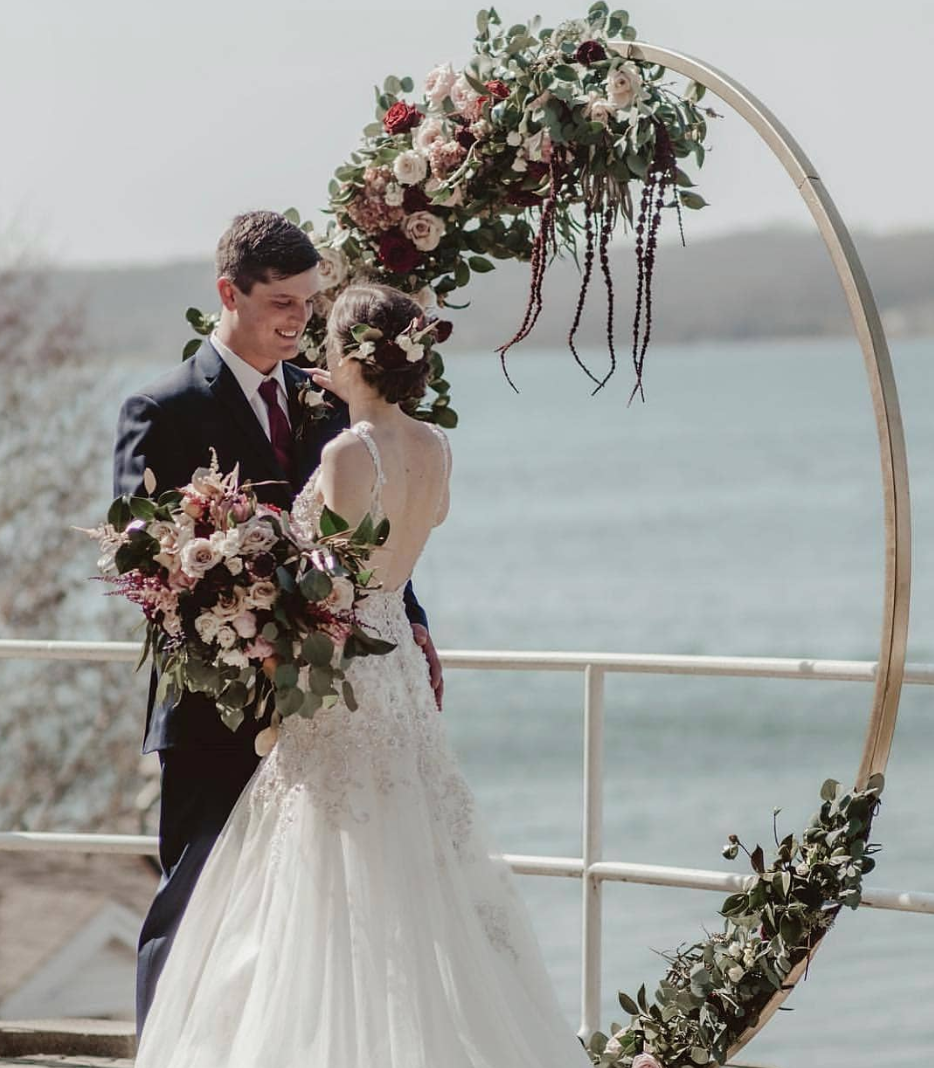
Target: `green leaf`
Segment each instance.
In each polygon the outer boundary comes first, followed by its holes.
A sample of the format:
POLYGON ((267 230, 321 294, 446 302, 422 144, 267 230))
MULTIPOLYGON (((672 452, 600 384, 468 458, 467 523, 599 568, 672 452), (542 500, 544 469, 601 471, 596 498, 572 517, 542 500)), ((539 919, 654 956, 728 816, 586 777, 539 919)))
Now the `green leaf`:
POLYGON ((292 689, 297 686, 298 682, 299 674, 298 668, 292 663, 287 663, 278 665, 275 672, 275 684, 278 690, 287 690, 292 689))
POLYGON ((310 673, 309 684, 311 692, 322 698, 332 691, 332 679, 330 671, 320 667, 314 667, 310 673))
POLYGON ((468 258, 470 268, 477 273, 487 273, 495 269, 495 265, 484 257, 475 255, 468 258))
POLYGON ((300 579, 299 588, 303 597, 310 602, 318 602, 323 600, 331 593, 333 584, 329 576, 323 572, 316 569, 311 569, 300 579))
POLYGON ((821 799, 827 802, 832 802, 836 797, 841 783, 829 777, 822 785, 820 792, 821 799))
POLYGON ((273 622, 267 622, 262 629, 262 635, 267 641, 272 642, 276 640, 279 634, 279 627, 273 622))
POLYGON ((200 339, 195 338, 188 341, 183 348, 183 361, 189 359, 197 353, 203 343, 200 339))
POLYGON ((455 267, 454 276, 455 282, 458 287, 466 286, 469 282, 470 278, 470 269, 468 263, 462 259, 458 259, 455 267))
POLYGON ((623 1010, 633 1016, 640 1016, 640 1011, 639 1006, 631 997, 620 991, 618 994, 619 1003, 623 1010))
POLYGON ((107 522, 118 530, 123 530, 133 517, 129 502, 129 495, 125 495, 114 500, 110 506, 107 515, 107 522))
POLYGON ((204 314, 198 309, 190 306, 186 311, 185 316, 186 319, 196 330, 202 327, 204 320, 204 314))
POLYGON ((565 81, 573 82, 577 82, 579 79, 578 73, 574 67, 564 64, 560 64, 552 68, 552 73, 558 78, 565 81))
POLYGON ((708 1051, 700 1047, 693 1047, 691 1050, 691 1059, 694 1064, 704 1066, 708 1064, 710 1060, 710 1057, 708 1051))
POLYGON ((402 92, 402 84, 399 78, 390 74, 384 81, 383 86, 383 93, 396 96, 402 92))
POLYGON ((481 95, 485 96, 489 94, 489 90, 486 88, 485 84, 481 81, 468 70, 465 69, 463 73, 465 78, 471 86, 476 91, 481 95))
POLYGON ((329 537, 349 530, 349 523, 326 506, 323 509, 319 522, 320 534, 325 537, 329 537))
POLYGON ((352 686, 349 682, 344 681, 342 688, 342 694, 344 702, 349 711, 353 712, 358 709, 358 705, 356 701, 352 686))
POLYGON ((434 419, 437 425, 445 429, 454 429, 458 423, 458 417, 456 412, 452 408, 448 408, 433 409, 434 419))
POLYGON ((320 632, 312 632, 304 641, 302 645, 302 654, 305 660, 317 667, 324 668, 330 666, 334 651, 334 644, 328 636, 320 632))
POLYGON ((155 518, 156 504, 149 497, 144 497, 132 496, 129 501, 129 505, 132 516, 136 519, 140 519, 147 522, 151 521, 155 518))
MULTIPOLYGON (((363 136, 370 138, 374 138, 386 133, 382 123, 377 121, 366 125, 363 130, 363 136)), ((331 193, 332 196, 340 192, 339 187, 331 193)))
POLYGON ((298 688, 290 688, 283 691, 276 691, 276 709, 282 717, 298 713, 303 707, 305 700, 305 696, 298 688))
POLYGON ((400 80, 401 89, 403 93, 411 93, 414 89, 414 82, 412 78, 407 75, 400 80))
POLYGON ((698 210, 706 206, 708 202, 700 195, 689 191, 679 192, 679 200, 683 207, 693 210, 698 210))
POLYGON ((301 218, 299 212, 294 207, 290 207, 283 212, 283 217, 296 226, 300 226, 301 218))

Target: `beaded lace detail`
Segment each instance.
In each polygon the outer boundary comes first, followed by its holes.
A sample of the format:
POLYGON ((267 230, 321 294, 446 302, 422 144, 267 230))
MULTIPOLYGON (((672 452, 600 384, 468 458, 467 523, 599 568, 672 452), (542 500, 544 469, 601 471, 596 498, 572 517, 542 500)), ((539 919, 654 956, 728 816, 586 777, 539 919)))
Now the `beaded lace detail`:
MULTIPOLYGON (((308 719, 293 714, 281 723, 277 744, 260 767, 252 790, 251 805, 262 807, 274 802, 280 809, 271 849, 274 864, 278 861, 297 805, 310 798, 334 829, 370 822, 373 804, 395 793, 428 798, 430 814, 461 863, 476 863, 487 854, 474 840, 474 798, 448 747, 431 687, 424 653, 414 641, 401 590, 373 590, 358 607, 358 621, 368 630, 398 646, 388 656, 353 659, 347 673, 359 708, 352 713, 342 701, 308 719)), ((318 474, 316 470, 293 505, 293 531, 301 538, 313 539, 323 507, 317 488, 318 474)), ((491 944, 513 956, 517 955, 503 918, 509 913, 500 903, 484 900, 475 904, 491 944)), ((382 517, 381 493, 386 480, 369 424, 360 423, 351 428, 369 450, 376 473, 370 509, 373 516, 382 517)), ((450 465, 447 438, 433 426, 443 448, 445 485, 450 465)), ((447 863, 442 849, 435 858, 440 867, 447 863)))

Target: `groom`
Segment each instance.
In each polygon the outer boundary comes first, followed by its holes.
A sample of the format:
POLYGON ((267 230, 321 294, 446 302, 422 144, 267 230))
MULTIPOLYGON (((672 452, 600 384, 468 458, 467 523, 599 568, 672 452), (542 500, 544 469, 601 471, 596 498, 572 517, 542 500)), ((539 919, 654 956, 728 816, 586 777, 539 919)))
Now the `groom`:
MULTIPOLYGON (((348 425, 347 407, 337 398, 325 418, 297 432, 304 416, 297 394, 307 375, 289 362, 296 355, 318 285, 316 268, 320 257, 305 233, 276 212, 258 211, 238 216, 219 240, 216 258, 217 287, 222 305, 219 327, 191 359, 123 403, 118 422, 114 462, 114 494, 145 495, 144 472, 149 468, 156 478, 156 493, 187 484, 196 468, 208 465, 212 446, 225 473, 239 463, 240 480, 254 482, 259 499, 287 510, 319 462, 323 445, 348 425)), ((158 751, 162 770, 159 846, 163 877, 140 934, 137 978, 137 1029, 140 1033, 176 929, 203 865, 236 800, 258 764, 253 741, 266 722, 247 717, 236 733, 224 726, 212 701, 206 695, 185 693, 177 705, 155 702, 156 674, 152 674, 143 752, 158 751)), ((426 627, 426 620, 409 584, 404 598, 416 641, 423 647, 440 704, 441 668, 426 627)))

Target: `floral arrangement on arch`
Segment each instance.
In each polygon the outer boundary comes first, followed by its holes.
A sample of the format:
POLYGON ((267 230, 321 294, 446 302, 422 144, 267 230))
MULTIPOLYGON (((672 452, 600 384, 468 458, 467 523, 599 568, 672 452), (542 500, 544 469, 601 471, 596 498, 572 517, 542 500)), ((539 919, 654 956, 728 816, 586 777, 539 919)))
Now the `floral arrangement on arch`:
MULTIPOLYGON (((472 274, 492 271, 497 260, 531 261, 529 302, 514 335, 499 348, 501 356, 531 331, 543 306, 542 282, 549 261, 560 252, 572 253, 581 265, 581 286, 567 339, 575 359, 599 390, 616 368, 614 294, 608 252, 610 239, 620 219, 634 230, 638 272, 630 352, 639 391, 652 320, 652 287, 662 209, 702 208, 705 202, 678 161, 704 162, 708 112, 697 105, 704 90, 693 83, 681 94, 668 82, 663 68, 624 59, 612 46, 637 36, 626 11, 612 11, 602 0, 592 5, 586 17, 543 29, 540 18, 504 29, 495 9, 479 11, 473 58, 463 71, 444 63, 427 74, 420 97, 413 102, 414 80, 389 76, 376 92, 376 121, 364 128, 362 144, 337 171, 329 187, 329 225, 320 234, 292 208, 285 214, 308 231, 323 257, 319 272, 323 284, 304 338, 304 352, 317 360, 334 297, 351 281, 372 278, 413 294, 423 306, 451 304, 451 293, 469 284, 472 274), (600 376, 585 366, 574 344, 591 281, 598 270, 606 288, 606 333, 610 365, 600 376)), ((440 357, 433 354, 432 403, 410 409, 414 416, 453 428, 457 421, 440 357)), ((209 331, 213 322, 193 309, 188 318, 199 332, 209 331)))

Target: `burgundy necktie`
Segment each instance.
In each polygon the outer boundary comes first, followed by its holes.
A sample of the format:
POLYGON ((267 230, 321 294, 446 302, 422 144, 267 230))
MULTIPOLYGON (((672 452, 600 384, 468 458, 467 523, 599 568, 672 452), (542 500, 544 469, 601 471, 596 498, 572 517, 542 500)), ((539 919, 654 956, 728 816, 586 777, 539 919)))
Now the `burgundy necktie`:
POLYGON ((278 401, 278 383, 273 379, 264 379, 259 388, 259 393, 266 405, 268 414, 270 431, 270 440, 277 460, 284 471, 291 477, 292 453, 292 437, 290 427, 286 417, 278 401))

